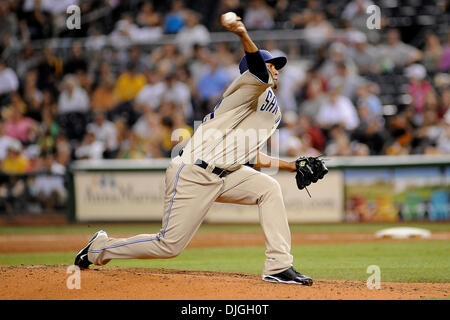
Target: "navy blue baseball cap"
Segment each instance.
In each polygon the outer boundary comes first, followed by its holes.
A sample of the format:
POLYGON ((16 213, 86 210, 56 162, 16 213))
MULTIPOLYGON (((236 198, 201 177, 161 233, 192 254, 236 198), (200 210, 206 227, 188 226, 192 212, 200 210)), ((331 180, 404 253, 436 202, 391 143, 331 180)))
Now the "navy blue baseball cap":
MULTIPOLYGON (((275 57, 273 57, 271 53, 269 51, 265 50, 259 50, 260 54, 265 62, 267 63, 271 63, 274 65, 277 70, 279 70, 285 66, 287 62, 287 58, 283 56, 275 57)), ((248 70, 248 66, 245 54, 240 62, 239 67, 239 68, 241 74, 248 70)))

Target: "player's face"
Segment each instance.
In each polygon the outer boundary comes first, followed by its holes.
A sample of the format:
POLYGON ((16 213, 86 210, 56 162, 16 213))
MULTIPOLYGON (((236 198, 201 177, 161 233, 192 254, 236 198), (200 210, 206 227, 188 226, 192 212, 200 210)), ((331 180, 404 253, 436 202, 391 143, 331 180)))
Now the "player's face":
POLYGON ((267 70, 272 74, 272 76, 274 83, 273 88, 276 89, 277 87, 278 76, 279 72, 278 71, 273 64, 269 63, 266 63, 267 70))

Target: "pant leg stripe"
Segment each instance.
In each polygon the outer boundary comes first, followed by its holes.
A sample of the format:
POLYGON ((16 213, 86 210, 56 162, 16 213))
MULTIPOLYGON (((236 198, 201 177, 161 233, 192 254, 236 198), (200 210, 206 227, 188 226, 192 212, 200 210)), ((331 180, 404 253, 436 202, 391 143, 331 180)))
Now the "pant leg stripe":
POLYGON ((170 205, 169 207, 167 220, 162 232, 162 237, 164 237, 168 224, 170 218, 171 212, 172 207, 174 198, 177 192, 176 188, 178 183, 179 177, 179 175, 182 169, 184 168, 185 164, 183 163, 179 170, 177 174, 176 180, 174 186, 174 193, 171 199, 170 205))
MULTIPOLYGON (((169 207, 167 220, 165 225, 161 234, 162 237, 164 237, 165 233, 169 220, 173 203, 177 190, 176 190, 181 170, 184 168, 185 164, 183 164, 180 168, 177 173, 176 180, 174 184, 174 193, 171 199, 171 201, 169 207)), ((142 239, 131 242, 124 243, 110 246, 102 248, 98 250, 88 250, 88 252, 95 253, 99 253, 103 250, 115 248, 127 245, 144 242, 157 240, 160 238, 158 237, 159 236, 148 239, 142 239)))

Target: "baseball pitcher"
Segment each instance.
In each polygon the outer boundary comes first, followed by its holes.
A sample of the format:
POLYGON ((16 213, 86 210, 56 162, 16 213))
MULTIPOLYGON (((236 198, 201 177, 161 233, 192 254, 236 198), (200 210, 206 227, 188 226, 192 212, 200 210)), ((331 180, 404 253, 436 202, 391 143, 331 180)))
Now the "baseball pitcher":
POLYGON ((297 186, 302 189, 322 178, 328 171, 321 159, 303 157, 291 162, 271 157, 259 151, 278 126, 281 119, 281 112, 275 93, 277 86, 278 72, 287 62, 287 57, 274 57, 267 51, 258 49, 249 36, 244 25, 239 17, 229 24, 222 15, 221 23, 224 27, 238 36, 245 52, 239 66, 241 75, 231 83, 224 93, 222 99, 206 117, 187 144, 171 162, 166 171, 165 186, 164 213, 159 234, 142 234, 127 238, 111 238, 102 230, 96 233, 89 242, 76 256, 74 264, 82 268, 88 268, 89 264, 104 265, 112 259, 135 259, 170 258, 179 255, 188 244, 201 224, 212 204, 216 202, 258 206, 260 223, 265 236, 266 256, 262 279, 266 281, 307 285, 313 285, 311 277, 301 274, 293 268, 293 258, 290 252, 291 248, 290 231, 280 186, 277 181, 268 175, 255 170, 259 168, 276 168, 296 173, 297 186))

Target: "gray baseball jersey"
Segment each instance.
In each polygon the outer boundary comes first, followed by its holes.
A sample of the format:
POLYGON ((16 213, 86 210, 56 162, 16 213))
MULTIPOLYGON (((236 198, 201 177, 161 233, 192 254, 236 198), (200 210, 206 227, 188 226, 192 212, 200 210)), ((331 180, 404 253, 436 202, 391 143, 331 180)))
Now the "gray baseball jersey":
POLYGON ((258 150, 275 131, 281 121, 281 111, 277 103, 277 99, 272 89, 273 81, 271 75, 267 84, 263 82, 247 70, 239 77, 233 81, 224 93, 222 99, 210 114, 205 117, 202 124, 198 127, 193 136, 184 148, 182 159, 184 163, 194 163, 198 158, 217 167, 232 171, 237 169, 242 165, 252 160, 256 155, 258 150))

